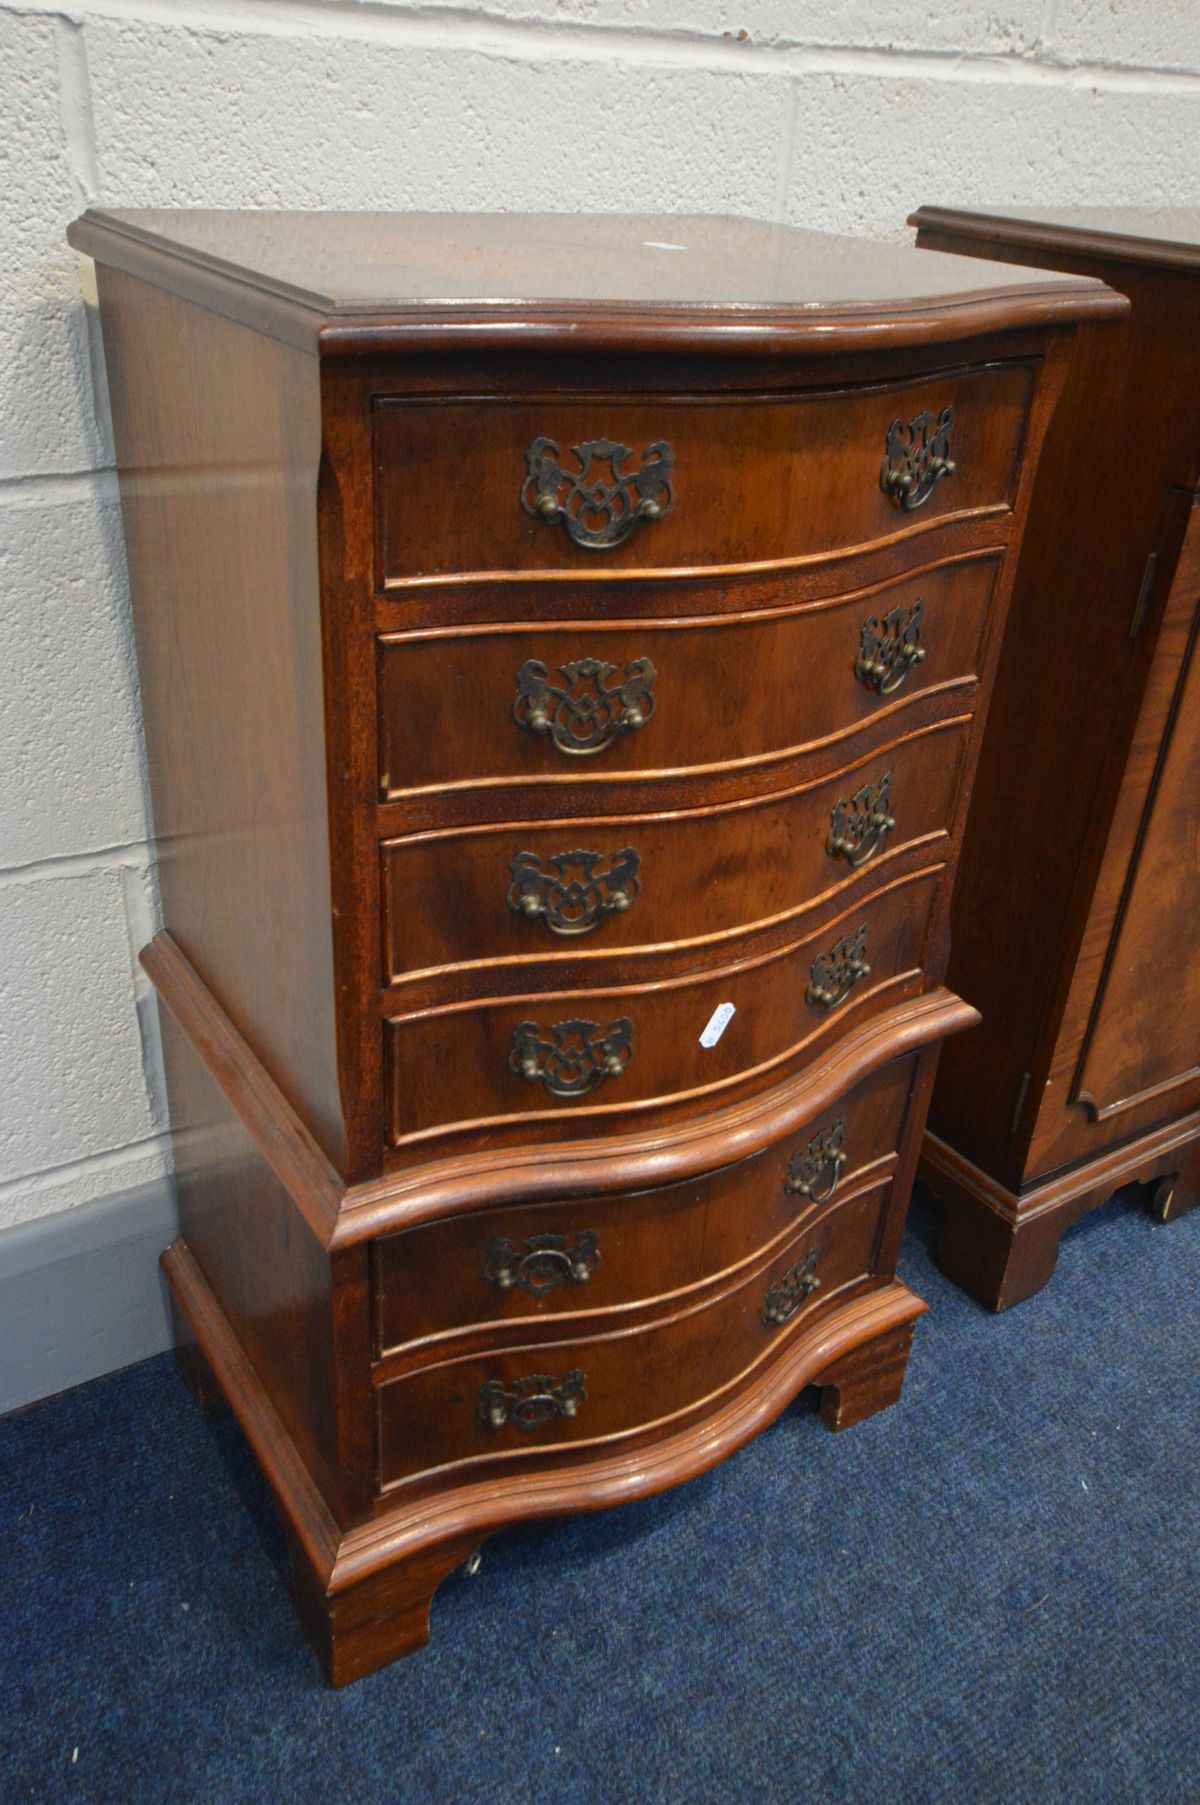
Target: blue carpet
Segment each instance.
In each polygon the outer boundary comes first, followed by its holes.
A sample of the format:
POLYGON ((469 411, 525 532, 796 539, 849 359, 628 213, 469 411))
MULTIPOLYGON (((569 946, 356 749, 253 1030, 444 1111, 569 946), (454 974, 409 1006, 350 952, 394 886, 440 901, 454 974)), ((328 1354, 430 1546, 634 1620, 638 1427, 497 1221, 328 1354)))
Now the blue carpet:
POLYGON ((932 1307, 918 1326, 906 1391, 899 1407, 836 1438, 802 1405, 719 1470, 661 1498, 596 1516, 511 1530, 488 1543, 478 1577, 453 1576, 438 1594, 429 1649, 336 1695, 326 1691, 292 1615, 269 1501, 229 1416, 202 1421, 165 1356, 0 1421, 0 1502, 5 1530, 0 1697, 0 1800, 162 1802, 312 1801, 473 1805, 489 1802, 886 1805, 1196 1804, 1200 1797, 1196 1310, 1200 1214, 1160 1228, 1121 1198, 1066 1236, 1055 1281, 1038 1299, 994 1319, 939 1277, 924 1243, 932 1218, 917 1211, 901 1270, 932 1307))

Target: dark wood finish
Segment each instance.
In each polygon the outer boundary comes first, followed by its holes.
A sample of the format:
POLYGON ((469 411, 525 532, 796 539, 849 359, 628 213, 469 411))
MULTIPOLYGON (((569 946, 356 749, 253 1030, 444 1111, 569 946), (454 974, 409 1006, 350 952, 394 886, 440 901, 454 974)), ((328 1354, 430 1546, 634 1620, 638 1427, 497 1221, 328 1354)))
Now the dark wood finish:
MULTIPOLYGON (((833 773, 741 801, 685 811, 560 821, 547 826, 505 824, 474 831, 441 830, 383 844, 384 982, 399 986, 408 975, 445 974, 457 983, 493 981, 476 968, 498 961, 518 968, 528 986, 554 983, 555 970, 571 964, 601 976, 608 965, 636 952, 679 944, 723 950, 737 931, 799 917, 819 903, 861 891, 906 854, 937 860, 946 854, 970 716, 960 716, 891 740, 833 773), (523 915, 512 865, 523 854, 535 855, 538 871, 554 880, 557 859, 580 849, 598 853, 600 877, 627 848, 637 856, 636 893, 622 911, 607 911, 581 932, 566 933, 563 924, 588 921, 587 905, 556 901, 549 914, 523 915), (851 805, 857 792, 886 781, 893 828, 885 831, 875 851, 856 865, 829 849, 835 810, 851 805), (748 922, 747 895, 763 914, 748 922)), ((565 883, 584 880, 577 862, 562 872, 565 883)))
POLYGON ((381 1239, 375 1249, 376 1346, 381 1355, 408 1343, 425 1355, 464 1325, 495 1322, 528 1333, 529 1320, 567 1313, 610 1313, 701 1282, 733 1268, 822 1206, 828 1185, 843 1195, 864 1173, 883 1161, 891 1168, 914 1078, 914 1058, 909 1056, 873 1072, 829 1111, 798 1126, 782 1141, 735 1164, 639 1193, 517 1205, 459 1216, 381 1239), (585 1281, 563 1278, 544 1291, 535 1284, 511 1283, 506 1290, 488 1273, 489 1251, 498 1237, 522 1251, 549 1232, 572 1244, 585 1233, 595 1236, 597 1262, 585 1281), (819 1202, 788 1188, 789 1167, 819 1135, 837 1125, 844 1166, 821 1167, 815 1186, 819 1202))
POLYGON ((1195 652, 1200 619, 1200 498, 1187 499, 1185 535, 1163 606, 1158 638, 1109 832, 1051 1077, 1076 1108, 1040 1119, 1032 1150, 1040 1167, 1086 1152, 1144 1118, 1200 1100, 1200 948, 1197 943, 1200 918, 1200 659, 1195 652))
POLYGON ((429 1640, 429 1618, 433 1595, 440 1583, 475 1551, 482 1539, 475 1531, 451 1537, 338 1590, 328 1592, 313 1571, 291 1531, 287 1535, 294 1603, 331 1686, 341 1687, 394 1660, 421 1649, 429 1640))
POLYGON ((810 1116, 828 1111, 880 1068, 978 1024, 978 1013, 940 986, 845 1031, 832 1044, 764 1090, 708 1111, 694 1121, 665 1123, 649 1148, 640 1130, 537 1146, 480 1148, 468 1165, 459 1158, 420 1161, 370 1184, 344 1187, 312 1137, 165 932, 158 933, 140 957, 161 1002, 180 1026, 266 1169, 283 1187, 321 1245, 336 1254, 392 1233, 520 1197, 526 1202, 635 1190, 640 1182, 666 1183, 723 1167, 797 1131, 810 1116))
POLYGON ((311 725, 321 717, 323 684, 314 499, 321 446, 321 408, 314 360, 100 264, 97 272, 115 440, 122 448, 120 479, 144 719, 151 744, 150 785, 163 911, 176 941, 337 1165, 344 1170, 346 1146, 334 1045, 310 1025, 331 1018, 334 987, 324 741, 311 725))
POLYGON ((326 1249, 297 1207, 290 1189, 267 1167, 239 1117, 230 1110, 189 1037, 169 1011, 162 1012, 162 1036, 172 1115, 179 1214, 189 1256, 236 1325, 244 1353, 271 1397, 284 1429, 335 1515, 346 1517, 371 1496, 372 1475, 347 1460, 337 1394, 331 1265, 326 1249))
POLYGON ((902 1390, 913 1333, 913 1324, 909 1322, 894 1328, 886 1337, 879 1337, 869 1348, 857 1347, 822 1371, 819 1382, 821 1418, 831 1430, 840 1431, 853 1426, 898 1401, 902 1390))
POLYGON ((890 883, 816 927, 784 952, 768 957, 722 963, 719 973, 696 978, 652 978, 635 989, 552 993, 387 1019, 388 1122, 395 1144, 411 1144, 452 1128, 485 1127, 494 1133, 519 1118, 526 1140, 562 1135, 566 1115, 594 1129, 603 1120, 620 1123, 635 1106, 646 1120, 650 1106, 717 1097, 730 1086, 765 1074, 923 987, 922 961, 941 868, 934 866, 890 883), (632 1052, 623 1070, 583 1096, 559 1096, 511 1069, 510 1056, 519 1024, 533 1019, 546 1032, 557 1022, 583 1018, 605 1027, 616 1018, 632 1023, 632 1052), (840 1005, 822 1008, 806 998, 815 960, 865 926, 868 970, 840 1005), (736 1012, 714 1047, 700 1041, 717 1008, 732 1003, 736 1012))
MULTIPOLYGON (((1132 316, 1115 331, 1085 330, 1047 444, 1014 591, 1012 614, 968 824, 956 906, 951 981, 982 1010, 985 1026, 944 1061, 932 1109, 924 1177, 951 1209, 940 1256, 950 1272, 996 1309, 1029 1295, 1051 1276, 1060 1231, 1130 1178, 1171 1180, 1182 1156, 1174 1129, 1200 1108, 1200 989, 1197 761, 1200 756, 1200 495, 1200 214, 1142 215, 1134 210, 1014 216, 923 209, 915 218, 922 246, 1101 276, 1133 300, 1132 316)), ((1197 1195, 1189 1156, 1173 1189, 1174 1211, 1197 1195)))
POLYGON ((380 642, 380 796, 385 801, 405 801, 414 790, 488 788, 475 807, 512 806, 526 816, 543 807, 570 809, 574 792, 601 782, 618 791, 632 781, 695 772, 710 780, 730 769, 769 778, 772 768, 810 748, 847 747, 868 724, 896 734, 919 699, 937 691, 944 707, 958 707, 977 681, 996 570, 995 555, 926 568, 884 584, 746 618, 699 619, 671 627, 632 621, 622 627, 544 624, 441 635, 382 635, 380 642), (648 659, 654 667, 654 711, 641 726, 582 758, 514 720, 518 671, 531 659, 546 665, 551 681, 564 685, 563 664, 588 657, 613 664, 617 682, 633 660, 648 659), (898 609, 908 613, 922 603, 921 646, 926 654, 892 693, 882 697, 855 677, 864 626, 898 609), (797 671, 820 676, 797 709, 797 671))
POLYGON ((908 382, 779 396, 663 397, 650 402, 610 399, 567 404, 552 395, 519 403, 485 397, 456 404, 387 399, 376 404, 374 420, 378 586, 384 589, 420 578, 511 572, 555 574, 596 556, 573 546, 560 525, 545 523, 514 505, 526 479, 525 449, 539 439, 553 439, 569 469, 579 465, 570 448, 587 441, 614 440, 633 449, 635 469, 644 447, 664 440, 675 454, 670 511, 603 555, 607 570, 743 566, 812 556, 905 534, 927 534, 943 517, 1010 507, 1034 374, 1032 364, 1006 363, 989 368, 939 371, 908 382), (881 451, 890 423, 953 406, 955 469, 917 513, 900 512, 879 485, 881 451), (413 485, 446 497, 435 517, 413 506, 413 485))
POLYGON ((1170 1221, 1200 1202, 1200 1111, 1195 1110, 1090 1160, 1084 1170, 1090 1183, 1082 1189, 1073 1167, 1030 1186, 1016 1203, 1004 1188, 930 1133, 925 1136, 921 1165, 923 1178, 951 1208, 939 1241, 938 1257, 948 1275, 998 1310, 1036 1294, 1054 1274, 1062 1231, 1125 1186, 1143 1185, 1148 1206, 1159 1220, 1170 1221))
POLYGON ((85 216, 71 238, 99 258, 159 835, 164 836, 166 928, 143 954, 164 1006, 183 1233, 164 1263, 196 1371, 228 1398, 275 1492, 289 1537, 299 1609, 336 1684, 420 1644, 438 1581, 500 1523, 648 1495, 724 1458, 811 1383, 836 1427, 896 1399, 919 1302, 895 1278, 896 1253, 941 1039, 975 1014, 943 987, 952 874, 1035 464, 1077 320, 1115 316, 1123 305, 1096 281, 1022 276, 738 222, 151 214, 85 216), (519 506, 527 441, 550 432, 570 442, 618 430, 633 444, 674 438, 673 507, 614 556, 580 548, 519 506), (591 946, 532 943, 506 902, 511 855, 605 829, 643 847, 645 881, 632 910, 591 946), (595 759, 566 759, 512 719, 520 663, 586 656, 656 662, 655 715, 595 759), (595 1095, 559 1102, 509 1066, 513 1027, 621 1011, 634 1023, 633 1059, 595 1095), (565 1235, 595 1230, 602 1265, 553 1300, 481 1289, 479 1236, 565 1235), (953 461, 921 509, 903 509, 879 487, 890 426, 954 403, 953 461), (864 621, 922 601, 922 662, 883 697, 855 676, 864 621), (834 805, 891 771, 896 827, 861 871, 828 852, 834 805), (495 1386, 586 1367, 581 1412, 506 1429, 495 1386), (814 961, 866 921, 871 971, 838 1009, 805 1001, 814 961), (790 1159, 841 1120, 847 1168, 809 1199, 784 1189, 790 1159), (737 1009, 710 1049, 699 1038, 719 1002, 737 1009), (485 1385, 500 1426, 477 1421, 485 1385))
POLYGON ((448 1468, 462 1467, 461 1478, 480 1477, 497 1464, 536 1471, 599 1445, 612 1449, 625 1439, 692 1413, 776 1354, 780 1343, 822 1313, 831 1312, 870 1276, 888 1188, 887 1180, 850 1192, 755 1262, 722 1291, 700 1286, 662 1306, 657 1318, 645 1326, 598 1329, 596 1322, 563 1324, 563 1339, 526 1341, 520 1346, 484 1344, 478 1350, 394 1377, 385 1366, 378 1375, 381 1477, 384 1491, 448 1468), (497 1430, 479 1419, 480 1389, 491 1379, 511 1387, 531 1373, 560 1379, 570 1368, 582 1371, 581 1399, 573 1414, 557 1414, 533 1434, 510 1421, 497 1430), (763 1320, 768 1293, 815 1248, 820 1285, 783 1326, 763 1320))
POLYGON ((540 357, 552 351, 701 351, 709 357, 796 353, 818 357, 968 341, 1011 326, 1070 327, 1084 317, 1111 317, 1115 304, 1103 288, 1045 275, 1030 279, 1000 269, 976 274, 948 261, 916 266, 902 247, 721 217, 404 214, 92 209, 69 227, 68 240, 84 253, 303 350, 336 356, 402 352, 407 356, 506 351, 516 338, 540 357))
POLYGON ((652 1494, 711 1468, 766 1426, 809 1384, 836 1394, 825 1414, 830 1421, 844 1387, 862 1415, 890 1406, 898 1397, 913 1324, 926 1306, 895 1280, 863 1295, 782 1343, 781 1356, 752 1388, 737 1390, 716 1410, 652 1443, 538 1475, 500 1473, 482 1484, 454 1487, 428 1500, 408 1519, 367 1523, 339 1537, 276 1418, 270 1400, 244 1357, 225 1317, 179 1242, 163 1258, 171 1288, 261 1464, 281 1511, 290 1549, 298 1608, 333 1685, 341 1685, 423 1645, 428 1635, 428 1608, 437 1585, 492 1530, 511 1519, 601 1508, 652 1494))

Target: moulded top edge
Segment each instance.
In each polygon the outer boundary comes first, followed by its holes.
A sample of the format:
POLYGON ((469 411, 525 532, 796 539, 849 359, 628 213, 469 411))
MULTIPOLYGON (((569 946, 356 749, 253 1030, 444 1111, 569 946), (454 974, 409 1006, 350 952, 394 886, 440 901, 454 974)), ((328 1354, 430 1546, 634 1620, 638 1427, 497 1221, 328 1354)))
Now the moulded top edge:
POLYGON ((942 231, 985 242, 1049 248, 1102 259, 1200 271, 1200 208, 1000 208, 984 210, 922 205, 907 221, 919 230, 942 231))
POLYGON ((68 229, 70 243, 92 257, 289 342, 328 354, 533 346, 575 350, 663 348, 740 352, 843 350, 954 339, 1006 328, 1059 324, 1123 313, 1128 304, 1095 279, 996 265, 897 245, 717 217, 89 210, 68 229))

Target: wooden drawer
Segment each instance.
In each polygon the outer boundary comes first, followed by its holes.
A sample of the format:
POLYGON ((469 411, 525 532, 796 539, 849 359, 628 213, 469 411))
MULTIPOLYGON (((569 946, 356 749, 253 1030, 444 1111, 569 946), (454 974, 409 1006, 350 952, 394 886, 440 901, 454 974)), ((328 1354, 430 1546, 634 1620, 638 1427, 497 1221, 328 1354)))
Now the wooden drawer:
POLYGON ((448 1361, 380 1383, 377 1394, 381 1484, 384 1489, 434 1469, 467 1462, 485 1465, 528 1457, 532 1449, 605 1443, 653 1424, 659 1434, 667 1421, 706 1401, 774 1356, 791 1335, 872 1273, 891 1180, 884 1178, 816 1213, 786 1244, 742 1271, 734 1283, 713 1297, 711 1288, 690 1294, 650 1326, 580 1335, 563 1318, 561 1336, 448 1361))
POLYGON ((382 848, 386 983, 408 975, 478 962, 502 961, 534 967, 525 981, 554 983, 554 963, 697 941, 719 941, 749 926, 793 916, 888 867, 894 856, 922 841, 932 856, 944 855, 970 719, 960 716, 886 745, 824 779, 744 802, 692 811, 424 834, 389 842, 382 848))
POLYGON ((913 1055, 883 1065, 832 1106, 764 1151, 713 1172, 631 1195, 520 1204, 457 1216, 382 1239, 374 1246, 375 1346, 382 1355, 404 1344, 424 1343, 413 1355, 428 1358, 444 1336, 477 1324, 511 1324, 516 1335, 527 1318, 614 1311, 713 1278, 760 1252, 804 1215, 859 1187, 866 1169, 894 1158, 916 1065, 913 1055))
POLYGON ((537 793, 521 806, 546 814, 571 809, 571 786, 599 778, 613 783, 689 771, 759 767, 784 760, 806 747, 834 744, 916 696, 947 685, 972 686, 978 668, 998 553, 937 564, 868 589, 768 614, 663 624, 564 624, 381 636, 379 646, 381 794, 388 801, 425 788, 461 789, 513 784, 537 793))
POLYGON ((1010 506, 1033 384, 1034 364, 1010 362, 873 386, 788 393, 565 400, 557 396, 517 401, 484 396, 442 401, 379 396, 373 405, 377 584, 383 589, 412 579, 491 573, 574 573, 595 578, 615 570, 717 567, 809 558, 923 530, 947 518, 1010 506), (927 494, 885 490, 883 473, 945 452, 935 438, 949 409, 948 450, 953 467, 927 494))
POLYGON ((618 1117, 629 1110, 716 1093, 744 1076, 764 1072, 850 1022, 856 1023, 918 988, 928 919, 942 867, 892 881, 785 950, 706 974, 631 986, 474 1003, 392 1017, 386 1022, 388 1134, 397 1144, 458 1126, 483 1127, 519 1120, 529 1135, 539 1121, 561 1134, 564 1115, 618 1117), (717 1010, 733 1006, 727 1025, 715 1034, 717 1010))

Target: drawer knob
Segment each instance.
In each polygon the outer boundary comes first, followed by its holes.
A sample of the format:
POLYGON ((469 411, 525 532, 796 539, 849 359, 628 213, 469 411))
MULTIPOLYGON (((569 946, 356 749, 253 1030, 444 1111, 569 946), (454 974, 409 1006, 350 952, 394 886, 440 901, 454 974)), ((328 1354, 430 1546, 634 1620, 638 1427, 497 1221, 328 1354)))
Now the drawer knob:
POLYGON ((761 1319, 764 1326, 770 1327, 783 1325, 793 1317, 802 1304, 822 1284, 815 1272, 822 1250, 814 1248, 785 1272, 780 1279, 767 1290, 762 1304, 761 1319))
POLYGON ((925 650, 920 643, 923 614, 923 600, 919 599, 908 609, 898 607, 884 616, 882 624, 877 616, 868 617, 861 628, 859 653, 854 672, 861 684, 881 695, 890 694, 902 685, 910 669, 925 658, 925 650))
POLYGON ((889 770, 882 778, 865 785, 848 800, 839 800, 832 809, 826 851, 833 858, 843 857, 851 867, 857 869, 870 862, 886 834, 896 826, 889 807, 892 774, 889 770))
POLYGON ((607 1078, 621 1075, 632 1055, 633 1023, 627 1018, 617 1018, 605 1028, 590 1020, 573 1019, 552 1025, 547 1035, 534 1021, 521 1022, 512 1032, 509 1069, 529 1082, 540 1082, 551 1095, 574 1098, 591 1092, 607 1078))
POLYGON ((570 1243, 563 1235, 547 1233, 529 1236, 519 1244, 506 1237, 493 1238, 487 1249, 483 1277, 504 1292, 518 1287, 534 1298, 541 1298, 564 1284, 586 1284, 601 1261, 597 1233, 591 1229, 578 1232, 570 1243))
POLYGON ((540 916, 552 933, 574 936, 591 931, 609 914, 626 912, 639 892, 639 855, 630 846, 607 855, 580 849, 549 856, 544 868, 536 852, 519 851, 509 864, 510 885, 507 896, 508 906, 513 912, 533 918, 540 916))
POLYGON ((498 1380, 486 1381, 478 1394, 477 1413, 479 1421, 495 1431, 509 1425, 531 1433, 557 1418, 573 1418, 586 1398, 584 1373, 574 1368, 556 1383, 551 1375, 532 1375, 518 1380, 508 1387, 498 1380))
POLYGON ((832 1198, 838 1186, 847 1158, 843 1145, 844 1118, 839 1118, 833 1125, 817 1134, 808 1144, 806 1149, 796 1151, 790 1160, 784 1186, 786 1192, 820 1204, 832 1198))
POLYGON ((868 925, 864 921, 853 935, 847 934, 829 950, 818 955, 811 967, 806 996, 808 1002, 822 1009, 832 1009, 845 1001, 858 981, 869 974, 871 969, 865 958, 868 925))
POLYGON ((954 472, 956 465, 950 454, 954 412, 953 406, 946 406, 936 418, 929 411, 918 414, 907 426, 897 417, 888 428, 879 480, 882 491, 895 506, 904 511, 913 511, 928 500, 940 480, 954 472))
POLYGON ((546 664, 527 659, 515 676, 517 692, 512 713, 517 725, 536 735, 549 735, 558 750, 576 757, 598 753, 618 738, 645 725, 654 713, 655 701, 652 687, 657 673, 648 659, 635 659, 626 666, 624 677, 615 685, 610 682, 618 666, 587 657, 559 666, 564 683, 552 684, 546 664))
POLYGON ((525 451, 526 476, 519 495, 524 512, 549 524, 561 524, 572 543, 586 550, 611 550, 623 544, 637 527, 661 520, 670 510, 673 498, 670 475, 677 458, 667 441, 654 442, 644 449, 642 466, 635 470, 625 468, 633 448, 607 439, 585 441, 572 448, 579 469, 564 469, 559 445, 547 436, 534 440, 525 451))

